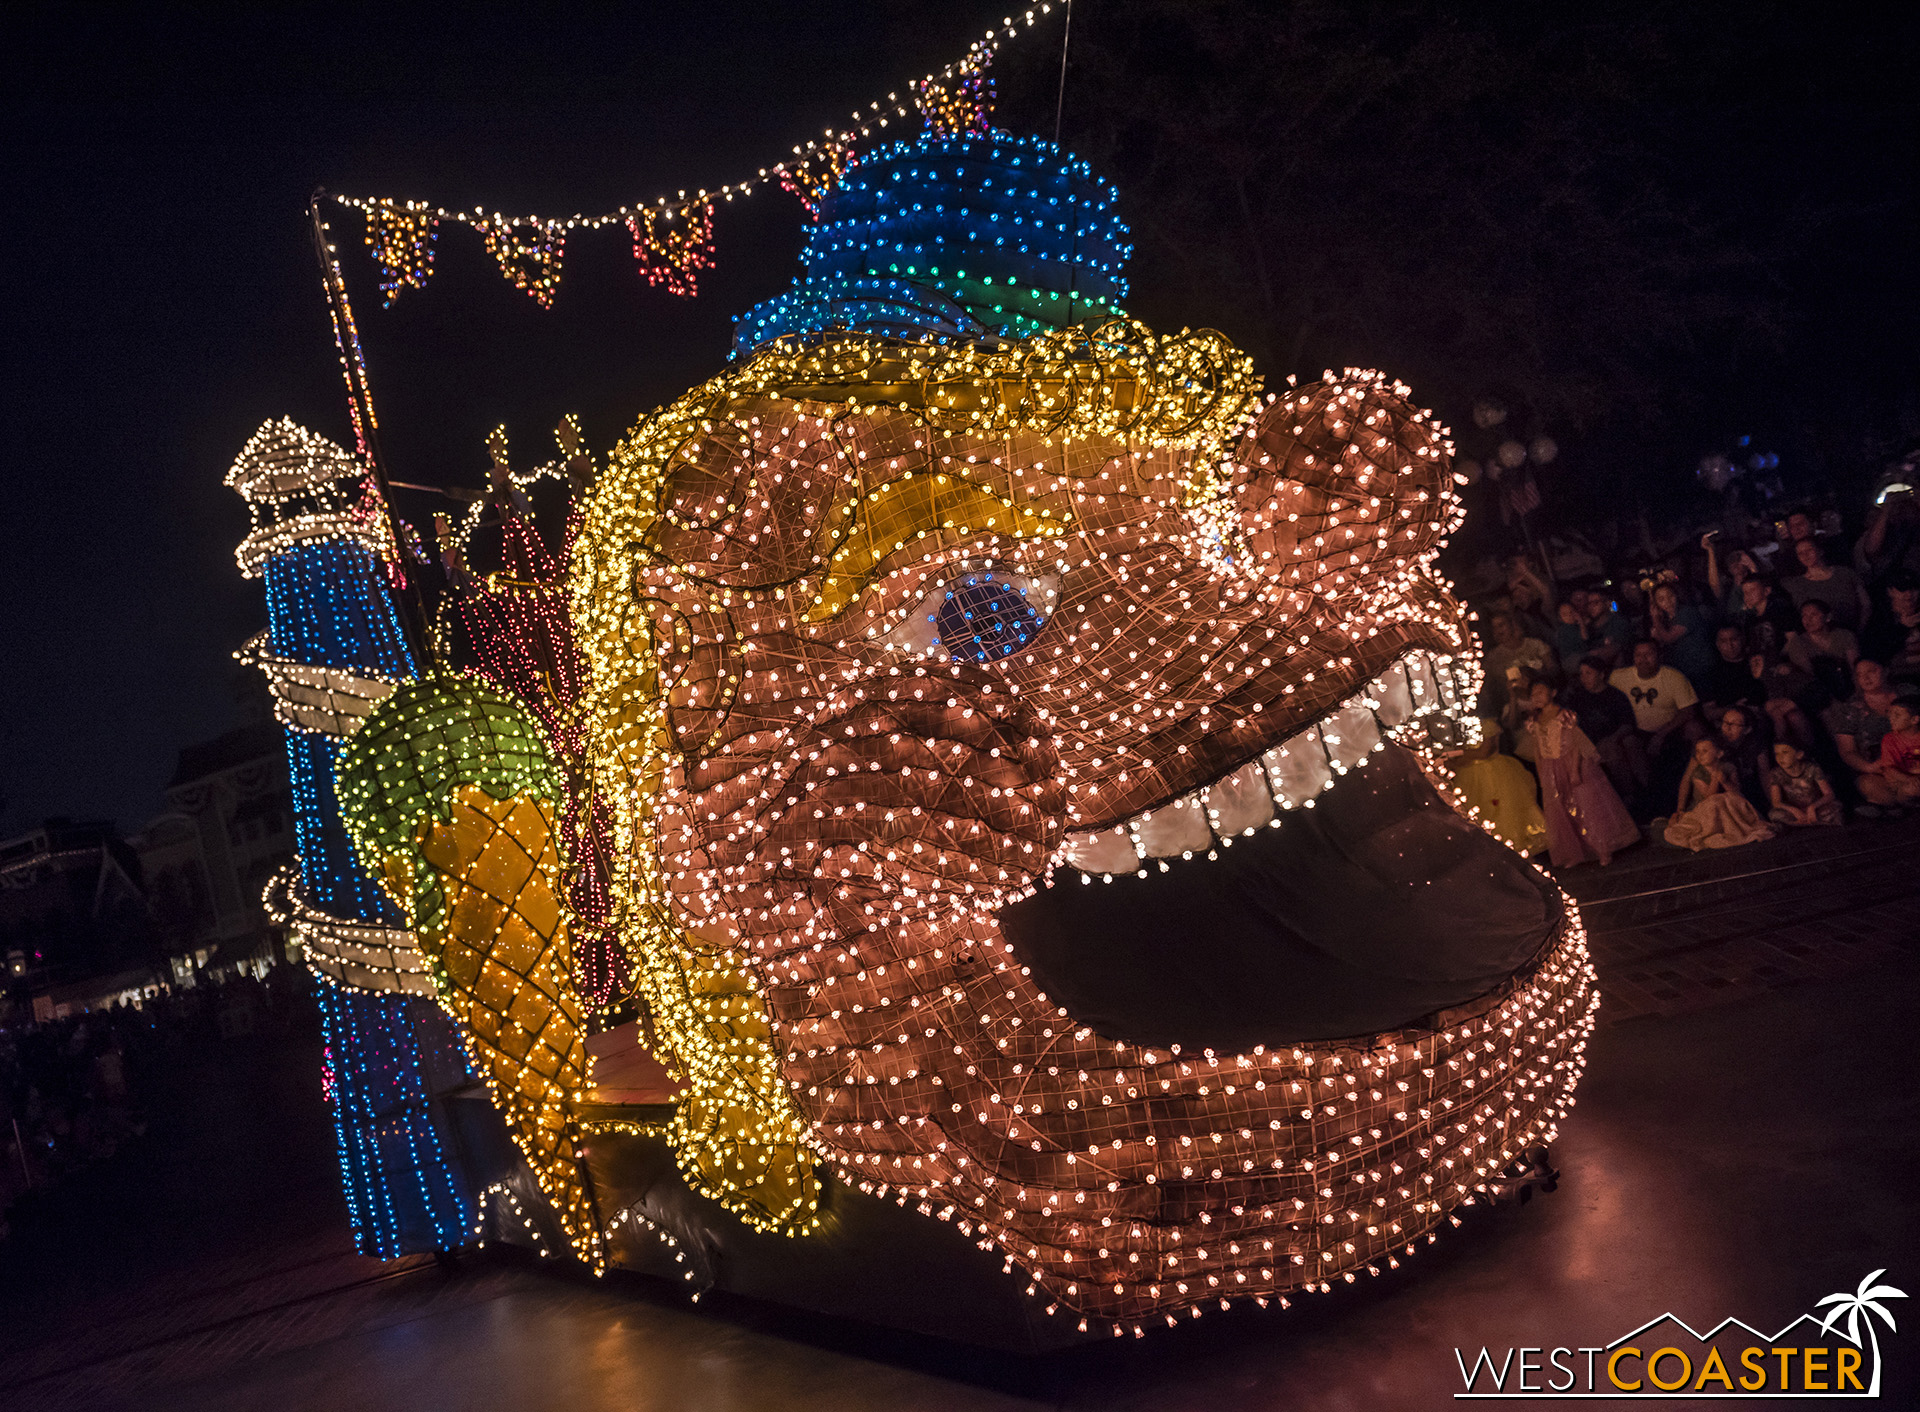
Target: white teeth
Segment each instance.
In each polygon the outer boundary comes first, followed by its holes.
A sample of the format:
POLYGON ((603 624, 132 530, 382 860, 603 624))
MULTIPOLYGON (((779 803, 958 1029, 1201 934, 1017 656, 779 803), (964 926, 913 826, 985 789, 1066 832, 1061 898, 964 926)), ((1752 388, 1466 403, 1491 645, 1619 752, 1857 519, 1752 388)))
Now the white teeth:
POLYGON ((1145 876, 1147 860, 1208 854, 1264 826, 1278 827, 1286 810, 1312 807, 1318 794, 1416 720, 1440 712, 1460 713, 1465 675, 1451 659, 1416 649, 1318 722, 1208 786, 1098 832, 1068 835, 1055 859, 1082 872, 1084 881, 1132 871, 1145 876))
POLYGON ((1381 727, 1369 705, 1349 702, 1329 715, 1322 723, 1322 734, 1328 748, 1329 757, 1336 772, 1341 773, 1363 762, 1365 757, 1379 746, 1383 738, 1381 727))
POLYGON ((1333 779, 1322 728, 1316 723, 1262 757, 1275 802, 1281 809, 1290 809, 1311 801, 1333 779))
MULTIPOLYGON (((1390 669, 1371 685, 1376 702, 1375 714, 1384 728, 1393 730, 1412 718, 1418 709, 1414 695, 1417 679, 1414 674, 1413 657, 1424 657, 1428 655, 1416 653, 1406 659, 1407 670, 1390 669)), ((1418 687, 1424 699, 1431 702, 1433 693, 1423 683, 1418 687)), ((1430 660, 1426 667, 1426 681, 1433 681, 1433 669, 1430 660)))
POLYGON ((1210 823, 1220 838, 1231 838, 1264 826, 1273 819, 1275 811, 1274 799, 1261 761, 1252 761, 1209 787, 1206 792, 1210 823))
POLYGON ((1159 809, 1144 812, 1131 822, 1131 832, 1141 857, 1171 857, 1198 849, 1205 850, 1213 846, 1202 792, 1196 792, 1159 809))
POLYGON ((1106 875, 1137 871, 1144 855, 1137 851, 1127 828, 1121 827, 1095 833, 1070 836, 1063 848, 1063 860, 1087 874, 1099 873, 1106 875))

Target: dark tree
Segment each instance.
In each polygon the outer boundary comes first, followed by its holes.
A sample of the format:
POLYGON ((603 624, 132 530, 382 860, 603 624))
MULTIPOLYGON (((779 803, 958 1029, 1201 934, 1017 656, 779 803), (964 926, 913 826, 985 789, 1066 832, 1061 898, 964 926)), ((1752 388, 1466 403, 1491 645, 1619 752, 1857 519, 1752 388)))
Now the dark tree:
MULTIPOLYGON (((1676 486, 1754 379, 1779 374, 1788 342, 1805 334, 1809 301, 1790 284, 1872 202, 1911 205, 1910 173, 1875 192, 1806 165, 1858 162, 1846 133, 1877 130, 1869 120, 1834 121, 1828 107, 1844 72, 1873 80, 1833 51, 1798 69, 1803 47, 1872 46, 1845 22, 1644 5, 1465 7, 1397 0, 1083 0, 1075 16, 1061 140, 1117 179, 1138 240, 1133 307, 1152 323, 1212 324, 1236 339, 1273 372, 1310 376, 1352 363, 1389 368, 1466 432, 1472 403, 1491 392, 1525 409, 1532 427, 1588 450, 1586 500, 1619 495, 1659 459, 1676 486)), ((1002 85, 1008 126, 1051 132, 1059 50, 1010 50, 1002 85)))
POLYGON ((1518 24, 1464 19, 1457 8, 1393 0, 1342 4, 1316 0, 1147 0, 1082 7, 1070 74, 1066 139, 1121 180, 1137 227, 1142 309, 1223 327, 1272 368, 1304 374, 1352 361, 1383 364, 1469 397, 1499 382, 1516 386, 1543 415, 1563 424, 1584 422, 1621 403, 1651 398, 1652 357, 1714 340, 1768 338, 1778 326, 1766 289, 1766 246, 1682 194, 1662 159, 1658 129, 1666 116, 1647 97, 1684 81, 1672 43, 1652 21, 1518 24))

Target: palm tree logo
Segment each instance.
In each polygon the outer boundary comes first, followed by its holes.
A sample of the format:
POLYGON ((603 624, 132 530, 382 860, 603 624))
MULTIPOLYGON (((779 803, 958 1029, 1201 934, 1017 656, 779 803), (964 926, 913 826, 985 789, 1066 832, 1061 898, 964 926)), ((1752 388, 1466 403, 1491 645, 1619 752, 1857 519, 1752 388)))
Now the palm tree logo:
POLYGON ((1886 1272, 1882 1269, 1872 1272, 1861 1281, 1856 1291, 1831 1294, 1817 1301, 1815 1308, 1832 1305, 1820 1326, 1823 1332, 1831 1332, 1842 1316, 1846 1316, 1845 1336, 1857 1347, 1861 1345, 1860 1330, 1863 1314, 1868 1316, 1864 1321, 1873 1352, 1873 1371, 1866 1397, 1878 1398, 1881 1374, 1877 1335, 1872 1316, 1876 1315, 1887 1323, 1890 1330, 1898 1328, 1893 1317, 1878 1299, 1907 1297, 1903 1291, 1885 1285, 1875 1286, 1873 1282, 1886 1272))

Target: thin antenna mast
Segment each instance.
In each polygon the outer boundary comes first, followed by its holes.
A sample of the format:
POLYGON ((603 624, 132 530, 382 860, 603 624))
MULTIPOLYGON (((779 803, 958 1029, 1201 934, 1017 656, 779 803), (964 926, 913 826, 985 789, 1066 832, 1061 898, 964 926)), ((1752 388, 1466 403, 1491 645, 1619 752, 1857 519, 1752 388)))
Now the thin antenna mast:
POLYGON ((320 207, 326 191, 317 188, 310 198, 309 208, 315 252, 320 266, 349 397, 349 408, 360 451, 370 471, 381 500, 382 510, 406 584, 406 591, 396 595, 399 620, 420 672, 428 672, 432 662, 420 563, 411 553, 405 527, 393 507, 390 486, 380 448, 370 386, 343 278, 320 207))
POLYGON ((1064 101, 1064 87, 1067 70, 1068 50, 1070 44, 1072 0, 1065 0, 1066 7, 1061 66, 1057 93, 1055 130, 1053 139, 1056 147, 1059 143, 1064 101))

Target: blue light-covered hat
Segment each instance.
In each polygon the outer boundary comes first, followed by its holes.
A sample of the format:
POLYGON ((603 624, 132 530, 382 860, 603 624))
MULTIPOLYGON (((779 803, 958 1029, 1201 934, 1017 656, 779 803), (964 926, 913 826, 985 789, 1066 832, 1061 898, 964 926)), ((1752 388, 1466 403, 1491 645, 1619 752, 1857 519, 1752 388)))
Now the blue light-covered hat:
POLYGON ((1025 337, 1040 331, 1119 314, 1128 287, 1124 268, 1133 248, 1111 184, 1051 142, 994 131, 930 132, 863 157, 822 195, 802 258, 806 270, 790 290, 735 319, 735 354, 742 356, 772 339, 842 330, 937 341, 1025 337))

